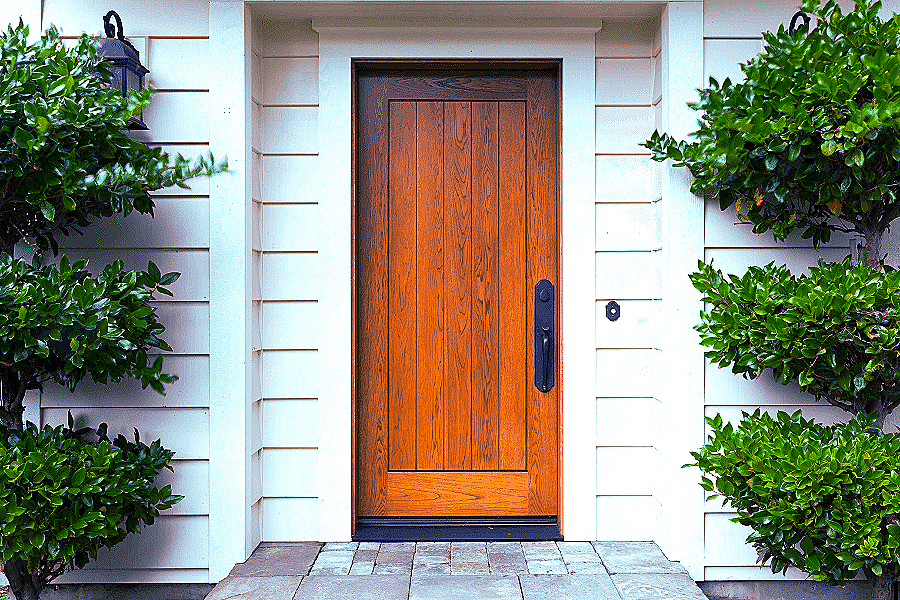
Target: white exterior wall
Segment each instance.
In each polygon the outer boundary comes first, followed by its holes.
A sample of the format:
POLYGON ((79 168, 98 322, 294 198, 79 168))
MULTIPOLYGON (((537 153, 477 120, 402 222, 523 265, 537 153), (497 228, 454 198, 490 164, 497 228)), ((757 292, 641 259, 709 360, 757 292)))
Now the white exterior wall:
POLYGON ((259 73, 254 102, 255 126, 261 132, 255 143, 260 164, 261 180, 258 206, 260 238, 258 257, 261 286, 259 290, 261 398, 258 416, 261 432, 260 470, 261 474, 260 528, 262 541, 319 540, 318 463, 318 316, 321 279, 319 253, 321 223, 318 202, 318 35, 311 28, 309 20, 260 21, 258 55, 259 73))
MULTIPOLYGON (((151 259, 164 271, 181 271, 172 299, 157 301, 173 350, 165 367, 181 377, 163 397, 132 382, 104 387, 84 383, 74 395, 57 387, 29 397, 29 419, 61 424, 70 410, 80 424, 110 423, 111 431, 128 433, 132 425, 176 451, 174 473, 160 476, 186 498, 153 526, 58 582, 215 582, 261 541, 337 539, 349 536, 348 473, 328 474, 333 452, 319 452, 333 428, 349 424, 349 416, 321 408, 319 382, 332 376, 319 367, 324 318, 333 318, 321 252, 350 252, 321 237, 329 225, 320 212, 320 144, 319 117, 319 37, 309 19, 275 20, 248 16, 243 18, 249 51, 248 161, 228 155, 237 176, 249 163, 247 258, 249 316, 236 315, 248 325, 246 398, 228 396, 239 415, 220 409, 211 431, 211 393, 225 393, 211 378, 210 355, 240 361, 241 348, 228 356, 227 330, 211 325, 211 290, 227 287, 227 278, 210 272, 211 253, 225 261, 229 242, 219 226, 233 218, 238 237, 245 221, 211 209, 209 181, 197 179, 192 190, 164 190, 157 195, 155 220, 139 215, 111 219, 62 244, 69 256, 90 258, 95 268, 121 257, 129 268, 144 268, 151 259), (228 534, 211 531, 210 514, 246 534, 220 558, 215 555, 228 534), (219 501, 232 484, 211 481, 211 457, 217 473, 235 474, 237 502, 219 501), (236 460, 222 448, 235 436, 236 460)), ((688 274, 668 268, 685 257, 674 252, 680 227, 701 237, 700 254, 726 271, 741 272, 748 265, 782 260, 797 272, 817 259, 839 260, 850 251, 850 239, 839 236, 816 252, 796 236, 784 244, 753 234, 711 203, 695 224, 689 214, 682 223, 666 202, 682 202, 686 182, 638 146, 656 128, 684 129, 681 98, 664 98, 667 91, 688 92, 670 63, 678 58, 680 35, 691 36, 684 13, 664 9, 662 17, 608 18, 596 36, 594 120, 594 227, 564 226, 564 260, 593 242, 592 291, 572 297, 578 278, 564 268, 563 286, 573 307, 589 299, 596 310, 577 327, 593 327, 595 374, 592 407, 585 410, 576 380, 564 378, 564 506, 576 507, 563 525, 568 539, 657 540, 673 559, 684 560, 695 579, 776 579, 755 564, 755 552, 743 543, 747 531, 731 522, 728 507, 694 504, 680 472, 693 432, 685 439, 673 418, 685 410, 739 419, 741 410, 803 408, 805 414, 830 422, 844 413, 764 378, 751 383, 708 364, 703 374, 703 398, 685 398, 671 388, 666 356, 696 337, 696 332, 671 320, 688 274), (594 441, 585 444, 575 429, 585 413, 596 423, 594 441), (621 304, 622 318, 611 323, 604 314, 609 299, 621 304)), ((143 115, 152 130, 141 139, 187 155, 205 154, 222 115, 209 115, 228 106, 226 83, 211 84, 209 2, 202 0, 122 0, 116 8, 158 91, 143 115)), ((791 0, 676 2, 680 10, 702 10, 702 77, 741 77, 737 64, 761 49, 761 31, 789 21, 795 9, 791 0)), ((66 36, 100 32, 101 14, 88 1, 44 0, 43 24, 56 23, 66 36)), ((216 2, 217 34, 227 28, 234 2, 216 2)), ((900 262, 900 230, 888 239, 893 264, 900 262)), ((218 199, 242 193, 223 177, 218 199)), ((237 313, 221 298, 217 314, 237 313)), ((429 48, 428 38, 417 34, 418 49, 429 48)), ((562 190, 571 203, 573 185, 562 190)))
MULTIPOLYGON (((171 483, 174 492, 186 498, 159 518, 155 524, 110 550, 102 549, 86 569, 63 575, 55 582, 207 582, 209 562, 210 354, 210 259, 209 180, 196 179, 189 190, 174 188, 155 193, 155 219, 135 213, 126 218, 114 217, 86 229, 84 235, 60 240, 61 251, 73 258, 89 258, 89 269, 96 271, 115 259, 123 259, 127 268, 146 268, 150 259, 164 272, 177 271, 183 275, 170 287, 175 297, 155 301, 173 352, 165 357, 164 369, 180 376, 163 397, 131 380, 105 386, 84 382, 73 395, 59 386, 46 386, 43 393, 28 396, 29 418, 44 424, 64 424, 70 410, 77 424, 94 426, 107 421, 111 433, 130 434, 132 426, 138 427, 144 440, 161 439, 164 446, 176 451, 172 473, 164 470, 157 483, 171 483)), ((192 157, 209 151, 209 119, 208 2, 197 0, 172 0, 151 3, 125 0, 114 7, 123 19, 125 32, 140 52, 142 61, 151 71, 149 81, 158 92, 143 114, 150 131, 135 136, 170 152, 192 157)), ((44 0, 43 27, 56 23, 65 37, 77 37, 82 31, 102 36, 102 12, 91 3, 60 0, 44 0)))
POLYGON ((648 138, 655 124, 654 108, 658 106, 660 94, 660 52, 657 19, 606 21, 596 36, 596 303, 597 420, 596 431, 596 486, 597 540, 658 540, 660 508, 659 483, 663 474, 660 447, 658 383, 660 290, 660 167, 638 143, 648 138), (606 318, 606 303, 615 299, 621 306, 621 317, 614 322, 606 318))

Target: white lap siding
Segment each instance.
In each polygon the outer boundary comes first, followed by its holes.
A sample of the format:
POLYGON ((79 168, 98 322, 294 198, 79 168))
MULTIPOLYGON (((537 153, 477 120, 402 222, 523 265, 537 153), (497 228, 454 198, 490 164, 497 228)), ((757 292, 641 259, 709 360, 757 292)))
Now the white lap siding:
POLYGON ((266 541, 318 540, 318 380, 320 368, 318 357, 318 317, 321 275, 318 251, 320 223, 317 170, 318 148, 318 37, 307 21, 261 21, 258 61, 260 68, 258 96, 253 99, 261 133, 258 146, 261 167, 260 232, 261 402, 259 414, 261 434, 260 466, 261 488, 260 513, 261 540, 266 541))
MULTIPOLYGON (((182 277, 170 287, 174 297, 161 296, 155 303, 173 352, 166 354, 164 369, 180 376, 163 397, 133 381, 103 386, 86 382, 73 394, 57 386, 46 386, 43 393, 29 395, 30 415, 45 424, 64 424, 70 411, 78 425, 109 424, 111 433, 130 435, 132 427, 138 427, 144 440, 161 439, 163 445, 176 451, 172 473, 164 471, 157 483, 171 484, 174 493, 186 496, 182 502, 164 513, 155 524, 110 550, 102 550, 87 568, 63 575, 57 582, 208 582, 209 553, 209 253, 209 184, 204 178, 192 181, 190 190, 171 188, 154 193, 156 218, 134 213, 127 217, 112 217, 86 229, 84 236, 75 235, 60 241, 61 251, 73 258, 87 258, 92 272, 117 259, 123 259, 127 268, 146 268, 150 259, 164 272, 179 271, 182 277)), ((122 17, 125 33, 139 50, 142 63, 150 69, 149 81, 158 91, 143 113, 150 131, 134 135, 152 146, 191 157, 208 152, 209 127, 208 94, 208 2, 193 0, 171 0, 149 3, 136 0, 123 0, 114 7, 122 17)), ((56 24, 66 38, 75 38, 82 32, 101 36, 103 10, 88 2, 44 0, 43 25, 56 24)))
POLYGON ((659 67, 659 43, 653 44, 659 19, 605 21, 596 38, 596 255, 596 391, 597 413, 596 440, 597 482, 596 492, 597 540, 656 540, 660 505, 656 485, 660 478, 657 387, 659 347, 656 337, 660 299, 658 211, 659 191, 656 181, 658 169, 646 149, 637 145, 652 133, 659 81, 653 82, 659 67), (606 318, 606 304, 613 299, 621 306, 621 317, 614 322, 606 318))

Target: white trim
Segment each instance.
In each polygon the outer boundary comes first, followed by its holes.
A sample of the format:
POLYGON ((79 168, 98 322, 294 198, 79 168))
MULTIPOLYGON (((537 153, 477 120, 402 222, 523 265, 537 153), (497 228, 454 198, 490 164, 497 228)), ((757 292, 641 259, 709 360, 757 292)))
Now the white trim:
POLYGON ((218 159, 228 156, 230 173, 211 178, 209 208, 210 330, 210 435, 209 582, 217 582, 225 577, 236 563, 244 561, 252 551, 250 526, 251 382, 251 265, 252 178, 250 74, 251 9, 241 0, 212 0, 209 5, 209 53, 216 59, 210 62, 209 110, 211 125, 209 131, 210 149, 218 159))
POLYGON ((594 345, 594 116, 595 34, 600 26, 543 29, 524 28, 394 27, 348 27, 325 21, 313 21, 313 27, 319 34, 319 116, 320 180, 325 182, 319 201, 323 218, 321 256, 323 278, 319 317, 320 363, 319 429, 320 541, 349 540, 351 523, 351 380, 351 101, 350 58, 562 58, 562 258, 561 269, 563 364, 563 524, 566 540, 593 540, 596 531, 594 426, 596 421, 594 345))
MULTIPOLYGON (((704 499, 697 470, 679 468, 692 460, 689 452, 702 445, 704 430, 704 382, 703 353, 693 329, 702 308, 701 296, 693 287, 688 277, 704 254, 704 202, 690 191, 691 179, 688 170, 663 164, 662 201, 662 307, 661 322, 666 326, 661 333, 660 394, 663 428, 665 489, 661 490, 663 511, 662 548, 670 559, 682 561, 694 579, 703 579, 703 531, 704 499)), ((678 139, 685 139, 688 133, 696 129, 697 113, 686 106, 687 102, 698 99, 696 89, 702 87, 703 71, 703 1, 678 1, 668 3, 661 20, 662 54, 662 129, 678 139)))

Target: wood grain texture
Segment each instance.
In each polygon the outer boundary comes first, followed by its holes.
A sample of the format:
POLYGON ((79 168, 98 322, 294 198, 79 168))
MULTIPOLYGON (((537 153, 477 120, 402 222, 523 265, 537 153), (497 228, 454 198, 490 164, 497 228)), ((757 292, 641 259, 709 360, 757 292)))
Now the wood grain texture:
POLYGON ((499 325, 499 390, 498 425, 499 469, 526 469, 526 391, 530 385, 531 372, 527 365, 527 348, 531 341, 527 328, 527 299, 529 294, 526 283, 525 136, 525 102, 504 102, 499 104, 499 228, 499 296, 498 303, 499 325))
POLYGON ((444 386, 447 430, 445 457, 445 469, 471 469, 471 199, 471 102, 448 102, 444 104, 445 113, 444 150, 445 154, 444 183, 445 204, 444 219, 444 279, 445 290, 444 386))
POLYGON ((528 507, 528 492, 529 478, 527 472, 392 472, 388 474, 388 513, 394 515, 420 516, 435 515, 505 515, 526 514, 528 507))
MULTIPOLYGON (((555 77, 536 75, 529 79, 529 90, 526 108, 526 178, 528 265, 528 311, 530 327, 529 334, 533 337, 534 288, 538 281, 547 278, 555 287, 559 307, 557 203, 557 106, 555 77)), ((527 429, 528 467, 531 480, 529 490, 529 513, 534 514, 557 514, 558 420, 558 371, 553 378, 557 383, 549 393, 537 391, 532 378, 528 387, 527 429)), ((553 351, 558 365, 559 332, 557 311, 553 351)), ((534 357, 534 342, 528 344, 528 369, 533 373, 534 357)))
POLYGON ((503 82, 505 74, 485 74, 466 91, 455 90, 459 74, 438 73, 369 73, 359 77, 357 180, 357 504, 359 516, 402 515, 558 514, 559 384, 547 395, 533 387, 533 289, 538 280, 546 277, 558 287, 558 103, 556 75, 548 72, 520 72, 523 89, 503 82))
POLYGON ((418 300, 416 312, 417 332, 417 468, 421 470, 439 470, 444 468, 445 420, 443 385, 444 362, 443 291, 443 149, 444 123, 443 102, 418 102, 417 107, 416 155, 417 165, 417 276, 418 300))
POLYGON ((390 107, 389 212, 389 288, 388 303, 389 325, 389 469, 414 469, 416 465, 416 180, 416 104, 412 102, 391 102, 390 107))
POLYGON ((499 365, 498 338, 499 334, 498 307, 498 252, 499 218, 498 189, 498 104, 494 102, 477 102, 472 104, 472 283, 471 291, 472 329, 471 341, 472 371, 472 470, 498 470, 498 425, 499 365))
POLYGON ((357 212, 356 290, 357 296, 357 422, 357 470, 356 491, 358 515, 382 515, 386 511, 387 461, 387 416, 388 362, 387 339, 383 334, 388 325, 385 297, 388 289, 387 279, 388 129, 387 107, 377 102, 379 82, 374 78, 359 81, 359 132, 356 177, 358 193, 357 212))

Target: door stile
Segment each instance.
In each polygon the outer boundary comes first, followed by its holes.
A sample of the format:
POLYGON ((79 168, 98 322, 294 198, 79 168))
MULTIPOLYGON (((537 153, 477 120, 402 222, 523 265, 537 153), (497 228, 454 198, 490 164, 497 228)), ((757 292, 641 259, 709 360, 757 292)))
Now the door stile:
MULTIPOLYGON (((527 150, 526 180, 527 190, 527 217, 526 234, 528 241, 527 267, 528 277, 528 315, 534 315, 534 286, 542 279, 549 279, 558 290, 558 257, 556 212, 557 208, 556 103, 554 99, 555 79, 545 75, 536 75, 528 79, 528 92, 526 104, 527 150)), ((556 442, 558 386, 545 393, 541 392, 533 385, 528 385, 529 396, 527 420, 528 471, 531 477, 529 501, 529 511, 534 514, 557 514, 557 446, 556 442), (554 472, 553 480, 545 476, 554 472)), ((528 344, 528 366, 534 365, 534 344, 528 344)), ((558 340, 554 340, 557 356, 559 347, 558 340)), ((558 332, 558 323, 554 323, 554 330, 558 332)))

